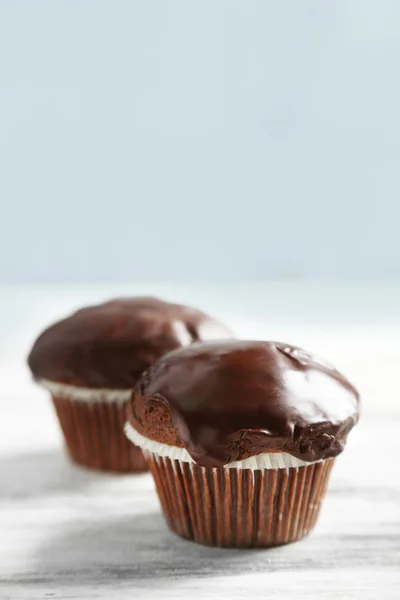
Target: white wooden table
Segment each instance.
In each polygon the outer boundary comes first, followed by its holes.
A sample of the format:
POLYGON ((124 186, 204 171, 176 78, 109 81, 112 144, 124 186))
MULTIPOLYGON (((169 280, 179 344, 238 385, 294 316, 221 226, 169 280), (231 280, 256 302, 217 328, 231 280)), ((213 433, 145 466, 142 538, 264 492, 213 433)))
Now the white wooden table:
POLYGON ((400 442, 400 287, 393 284, 303 284, 283 283, 271 285, 182 286, 149 285, 79 288, 0 288, 0 599, 64 598, 229 598, 342 599, 400 600, 400 442), (360 388, 364 402, 363 419, 344 454, 338 459, 318 526, 309 538, 296 544, 263 551, 221 550, 198 546, 175 537, 164 525, 150 475, 132 476, 112 476, 96 474, 71 465, 63 452, 59 427, 46 394, 32 384, 24 362, 30 344, 43 325, 80 305, 123 293, 150 293, 197 305, 231 322, 240 336, 276 339, 296 343, 323 354, 338 365, 360 388))

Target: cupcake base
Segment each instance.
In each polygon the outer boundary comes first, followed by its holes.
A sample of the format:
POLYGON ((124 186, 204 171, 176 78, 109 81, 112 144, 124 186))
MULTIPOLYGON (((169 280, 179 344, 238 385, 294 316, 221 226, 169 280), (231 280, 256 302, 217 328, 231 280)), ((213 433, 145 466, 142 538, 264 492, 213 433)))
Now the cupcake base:
POLYGON ((305 466, 275 469, 205 468, 193 463, 170 459, 146 451, 146 459, 154 479, 164 514, 171 530, 185 538, 205 545, 242 548, 274 546, 296 541, 307 535, 315 525, 334 460, 330 459, 305 466))
POLYGON ((127 439, 123 432, 125 420, 125 402, 109 402, 99 401, 93 402, 81 401, 52 395, 53 402, 64 436, 69 455, 74 462, 85 467, 104 471, 125 473, 147 471, 147 466, 141 450, 127 439))

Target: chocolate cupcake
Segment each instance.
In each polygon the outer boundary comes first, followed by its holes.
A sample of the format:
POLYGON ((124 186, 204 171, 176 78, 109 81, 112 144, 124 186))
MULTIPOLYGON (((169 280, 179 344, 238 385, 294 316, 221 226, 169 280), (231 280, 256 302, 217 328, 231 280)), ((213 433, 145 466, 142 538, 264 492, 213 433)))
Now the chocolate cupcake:
POLYGON ((59 419, 69 453, 73 461, 87 467, 118 472, 140 471, 147 468, 141 452, 124 437, 125 405, 131 394, 132 389, 142 372, 164 354, 174 349, 202 340, 231 337, 231 332, 220 323, 198 310, 154 298, 138 297, 112 300, 106 303, 81 309, 46 329, 35 342, 28 358, 28 364, 37 383, 49 390, 59 419))
POLYGON ((295 541, 306 535, 315 525, 334 459, 344 448, 348 433, 357 422, 359 414, 359 395, 353 386, 333 367, 306 351, 283 343, 233 340, 224 342, 201 343, 171 352, 162 358, 140 378, 128 407, 128 421, 125 427, 126 436, 142 449, 154 478, 163 511, 170 528, 183 537, 205 544, 232 547, 252 547, 276 545, 295 541))

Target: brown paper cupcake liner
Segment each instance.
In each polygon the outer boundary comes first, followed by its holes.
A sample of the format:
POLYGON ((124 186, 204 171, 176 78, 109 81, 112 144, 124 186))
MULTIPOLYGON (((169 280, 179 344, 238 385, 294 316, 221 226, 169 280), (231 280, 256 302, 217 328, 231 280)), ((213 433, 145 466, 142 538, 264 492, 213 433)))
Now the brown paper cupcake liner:
POLYGON ((139 472, 147 470, 146 464, 141 450, 126 438, 123 431, 125 420, 125 402, 88 402, 54 396, 52 398, 64 436, 69 455, 74 462, 89 468, 113 472, 139 472))
POLYGON ((170 459, 146 452, 147 461, 154 479, 164 514, 170 528, 180 536, 203 544, 225 547, 262 547, 278 545, 296 541, 307 535, 315 525, 333 463, 331 459, 300 467, 258 470, 229 468, 205 468, 193 463, 170 459))

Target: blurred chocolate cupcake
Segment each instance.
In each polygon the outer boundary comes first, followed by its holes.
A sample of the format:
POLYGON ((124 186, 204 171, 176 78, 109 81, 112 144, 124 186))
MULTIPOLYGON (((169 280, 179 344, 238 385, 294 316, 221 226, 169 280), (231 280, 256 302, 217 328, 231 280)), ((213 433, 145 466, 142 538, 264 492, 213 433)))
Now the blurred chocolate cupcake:
POLYGON ((231 337, 231 332, 221 324, 198 310, 154 298, 139 297, 112 300, 106 303, 81 309, 46 329, 35 342, 28 358, 28 364, 37 383, 50 391, 72 461, 87 467, 118 472, 140 471, 145 469, 146 465, 141 451, 127 440, 123 432, 125 417, 125 405, 131 394, 131 390, 144 370, 164 354, 174 349, 202 340, 231 337))
POLYGON ((201 343, 171 352, 162 358, 142 376, 136 387, 128 407, 127 437, 142 449, 154 478, 163 511, 170 528, 183 537, 205 544, 232 547, 252 547, 276 545, 295 541, 308 534, 315 524, 334 459, 344 448, 348 434, 359 419, 359 395, 353 386, 334 368, 304 350, 282 343, 231 340, 225 342, 201 343))

